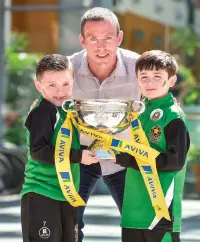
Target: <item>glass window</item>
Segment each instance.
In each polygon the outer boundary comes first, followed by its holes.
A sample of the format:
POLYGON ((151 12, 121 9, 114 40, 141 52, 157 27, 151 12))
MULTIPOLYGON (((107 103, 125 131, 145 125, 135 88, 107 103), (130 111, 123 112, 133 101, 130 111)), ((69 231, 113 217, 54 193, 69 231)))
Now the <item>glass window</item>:
POLYGON ((196 0, 196 7, 199 8, 200 8, 200 0, 196 0))
POLYGON ((163 37, 162 36, 154 35, 152 37, 152 42, 153 46, 157 48, 158 49, 162 49, 163 47, 163 37))
POLYGON ((140 41, 145 39, 145 35, 143 31, 141 30, 135 30, 134 33, 134 39, 136 40, 140 40, 140 41))

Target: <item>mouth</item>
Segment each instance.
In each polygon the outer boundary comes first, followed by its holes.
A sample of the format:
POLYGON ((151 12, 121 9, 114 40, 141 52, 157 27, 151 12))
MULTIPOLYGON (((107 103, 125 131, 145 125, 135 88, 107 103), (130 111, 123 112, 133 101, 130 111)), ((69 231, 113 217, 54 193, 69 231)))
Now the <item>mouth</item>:
POLYGON ((157 89, 146 89, 146 91, 155 91, 157 89))
POLYGON ((61 101, 65 99, 65 96, 61 96, 63 97, 54 97, 54 99, 58 100, 56 101, 61 101))
POLYGON ((99 57, 97 58, 103 59, 109 56, 109 54, 101 55, 99 54, 95 56, 99 57))

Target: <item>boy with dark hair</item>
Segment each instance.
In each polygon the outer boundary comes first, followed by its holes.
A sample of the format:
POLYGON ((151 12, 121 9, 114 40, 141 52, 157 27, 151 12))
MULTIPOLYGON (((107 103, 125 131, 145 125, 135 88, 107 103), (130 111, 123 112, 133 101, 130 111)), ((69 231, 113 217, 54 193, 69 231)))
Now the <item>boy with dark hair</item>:
MULTIPOLYGON (((36 68, 36 76, 35 85, 37 89, 41 94, 39 101, 28 115, 25 125, 28 131, 28 161, 25 170, 25 180, 21 194, 22 199, 21 204, 21 218, 23 238, 24 242, 32 241, 37 242, 44 241, 45 238, 50 242, 75 242, 77 238, 77 209, 67 202, 61 190, 55 165, 55 147, 59 132, 66 118, 66 113, 62 108, 63 101, 71 97, 73 81, 73 71, 72 66, 67 57, 57 54, 52 54, 46 56, 40 60, 36 68)), ((69 157, 70 163, 70 172, 58 173, 67 180, 71 174, 76 191, 79 189, 80 173, 80 163, 88 165, 99 161, 93 157, 93 153, 87 150, 82 150, 80 146, 79 133, 72 124, 72 140, 69 157)))
POLYGON ((163 51, 155 50, 144 52, 136 62, 136 74, 142 94, 146 97, 145 102, 146 110, 138 117, 151 147, 160 152, 156 160, 156 165, 160 182, 170 214, 171 222, 164 218, 160 219, 157 218, 144 182, 136 161, 134 157, 126 153, 121 153, 116 156, 116 163, 128 168, 127 172, 121 223, 122 229, 122 242, 180 242, 181 218, 181 204, 186 168, 186 155, 189 149, 190 141, 185 114, 169 92, 169 88, 175 84, 178 65, 175 59, 169 54, 163 51))

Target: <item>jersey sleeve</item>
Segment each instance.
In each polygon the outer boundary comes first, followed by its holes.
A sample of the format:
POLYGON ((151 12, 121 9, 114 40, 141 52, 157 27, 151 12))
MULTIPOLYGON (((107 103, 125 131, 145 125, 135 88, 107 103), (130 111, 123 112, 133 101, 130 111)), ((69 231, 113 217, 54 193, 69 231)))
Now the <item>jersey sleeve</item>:
MULTIPOLYGON (((189 149, 190 143, 190 139, 189 134, 186 128, 185 124, 182 120, 178 118, 173 120, 166 126, 164 130, 166 141, 166 152, 160 153, 156 159, 156 166, 158 171, 170 172, 177 171, 181 170, 184 166, 186 161, 186 156, 189 149)), ((127 153, 121 153, 116 155, 116 163, 124 167, 128 168, 132 168, 136 170, 139 170, 135 157, 134 157, 127 153)))
POLYGON ((36 107, 33 111, 30 112, 25 123, 26 128, 29 130, 30 136, 30 154, 33 159, 46 164, 55 164, 54 158, 55 148, 55 147, 51 145, 53 132, 54 132, 54 126, 56 122, 56 113, 57 111, 56 107, 52 104, 45 104, 41 103, 40 106, 36 107))
POLYGON ((136 161, 135 157, 127 153, 121 152, 120 153, 116 155, 116 164, 117 164, 123 167, 128 168, 132 168, 136 170, 139 170, 139 168, 136 161))
POLYGON ((186 156, 189 149, 190 143, 190 138, 184 122, 182 119, 177 118, 173 120, 166 126, 164 130, 166 141, 166 152, 160 153, 156 159, 156 164, 158 172, 159 171, 163 171, 170 172, 177 171, 181 170, 184 166, 186 161, 186 156))
MULTIPOLYGON (((45 164, 54 165, 55 165, 55 161, 54 156, 55 152, 55 148, 52 144, 52 138, 54 131, 54 127, 57 121, 56 118, 56 113, 58 112, 56 108, 53 104, 49 103, 47 104, 42 104, 38 107, 33 110, 29 115, 25 123, 25 125, 29 131, 30 135, 30 154, 33 159, 45 164)), ((80 163, 82 158, 82 150, 80 149, 76 150, 74 149, 70 149, 70 162, 73 163, 80 163)))

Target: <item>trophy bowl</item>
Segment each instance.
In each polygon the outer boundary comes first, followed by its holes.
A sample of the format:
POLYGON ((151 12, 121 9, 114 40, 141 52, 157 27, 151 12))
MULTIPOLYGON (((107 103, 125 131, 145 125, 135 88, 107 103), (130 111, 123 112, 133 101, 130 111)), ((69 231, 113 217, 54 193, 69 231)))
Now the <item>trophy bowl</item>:
MULTIPOLYGON (((76 99, 71 100, 67 100, 63 102, 62 108, 66 111, 65 106, 68 103, 74 106, 74 110, 76 114, 76 118, 77 123, 88 128, 109 134, 114 134, 122 132, 130 126, 130 120, 128 117, 134 112, 138 111, 139 113, 143 112, 145 108, 143 103, 140 101, 126 100, 104 99, 90 99, 86 100, 76 99)), ((97 157, 103 159, 109 159, 113 158, 109 151, 105 151, 105 148, 102 142, 95 140, 89 148, 94 151, 97 157)))

